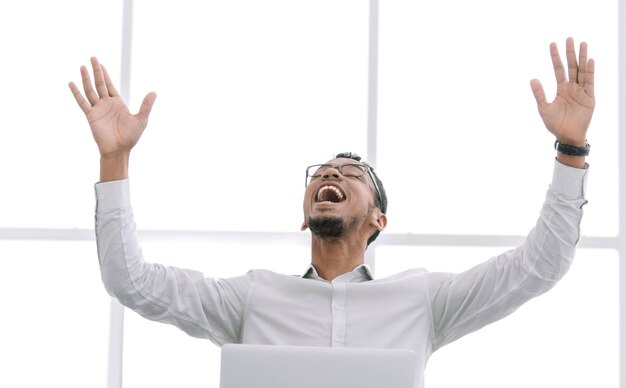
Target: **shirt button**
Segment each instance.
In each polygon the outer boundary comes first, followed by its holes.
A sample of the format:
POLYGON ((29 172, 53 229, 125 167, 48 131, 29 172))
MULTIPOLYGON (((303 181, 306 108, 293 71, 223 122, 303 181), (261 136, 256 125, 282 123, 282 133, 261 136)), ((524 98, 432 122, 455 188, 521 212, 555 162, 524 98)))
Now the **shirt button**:
POLYGON ((339 342, 343 342, 343 337, 339 336, 335 336, 335 341, 339 342))
POLYGON ((342 306, 338 304, 335 304, 334 307, 335 310, 341 310, 342 306))

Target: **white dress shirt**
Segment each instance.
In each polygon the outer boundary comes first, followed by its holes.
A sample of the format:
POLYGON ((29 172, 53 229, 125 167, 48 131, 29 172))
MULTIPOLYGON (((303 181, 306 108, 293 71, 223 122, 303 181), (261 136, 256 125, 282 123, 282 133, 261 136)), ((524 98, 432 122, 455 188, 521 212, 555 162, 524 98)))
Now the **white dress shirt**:
POLYGON ((284 275, 265 270, 253 270, 242 276, 227 279, 206 277, 200 272, 145 262, 140 248, 130 202, 129 180, 96 184, 96 234, 102 277, 106 290, 123 304, 149 319, 175 325, 190 335, 209 339, 217 344, 242 343, 344 347, 408 348, 417 352, 417 388, 423 387, 423 372, 430 355, 440 347, 510 314, 527 301, 552 288, 570 267, 579 238, 587 170, 570 168, 555 161, 553 178, 537 223, 521 245, 459 274, 430 272, 420 269, 409 270, 386 278, 374 279, 368 267, 363 265, 328 282, 320 278, 312 265, 302 277, 284 275))

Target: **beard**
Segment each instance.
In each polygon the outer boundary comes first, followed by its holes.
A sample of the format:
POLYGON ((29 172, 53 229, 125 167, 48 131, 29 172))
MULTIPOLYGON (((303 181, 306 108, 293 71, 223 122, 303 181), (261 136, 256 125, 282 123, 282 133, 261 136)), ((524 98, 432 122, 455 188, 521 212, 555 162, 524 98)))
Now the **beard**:
POLYGON ((309 217, 308 224, 311 233, 321 238, 340 238, 345 234, 346 228, 343 218, 339 217, 309 217))
POLYGON ((348 221, 341 217, 333 216, 309 217, 307 225, 311 232, 313 234, 321 238, 339 239, 344 236, 347 232, 357 229, 359 224, 365 220, 366 216, 355 217, 348 221))

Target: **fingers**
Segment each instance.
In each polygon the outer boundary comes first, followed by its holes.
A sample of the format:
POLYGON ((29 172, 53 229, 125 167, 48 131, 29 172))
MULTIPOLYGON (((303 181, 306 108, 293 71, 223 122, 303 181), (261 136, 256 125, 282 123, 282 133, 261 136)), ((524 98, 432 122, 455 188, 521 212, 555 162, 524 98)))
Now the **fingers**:
POLYGON ((146 120, 147 120, 149 116, 157 96, 156 93, 152 92, 145 96, 145 97, 142 103, 138 114, 136 115, 138 116, 146 120))
POLYGON ((84 98, 76 85, 72 82, 69 82, 69 87, 76 101, 81 109, 85 114, 86 115, 88 114, 91 108, 91 104, 84 98))
MULTIPOLYGON (((109 97, 119 97, 119 94, 114 85, 105 67, 99 63, 96 57, 92 57, 91 62, 93 69, 95 90, 94 90, 88 70, 85 66, 81 66, 80 70, 85 97, 84 98, 77 86, 72 82, 69 83, 69 87, 76 101, 85 114, 88 114, 93 106, 101 99, 109 97)), ((139 111, 136 116, 147 120, 157 96, 156 93, 149 93, 144 99, 139 111)))
POLYGON ((580 46, 578 64, 579 62, 578 71, 578 83, 584 87, 586 80, 586 75, 588 62, 587 53, 587 45, 585 42, 581 42, 580 46))
POLYGON ((98 61, 96 57, 92 57, 91 62, 93 70, 94 77, 94 81, 96 88, 96 90, 100 98, 109 97, 109 93, 106 85, 104 73, 101 66, 98 61))
POLYGON ((574 45, 573 39, 571 37, 566 39, 566 54, 568 66, 568 74, 569 82, 578 82, 578 65, 574 45))
POLYGON ((85 66, 81 66, 80 70, 84 92, 87 100, 83 98, 80 92, 73 83, 70 84, 70 88, 81 109, 86 113, 87 104, 94 106, 100 98, 120 96, 112 82, 107 70, 99 62, 96 57, 92 57, 91 60, 94 76, 94 82, 96 89, 93 88, 89 72, 85 66))
POLYGON ((91 80, 87 69, 85 66, 81 66, 80 70, 81 74, 82 81, 84 92, 85 90, 85 95, 91 106, 95 105, 98 99, 98 95, 95 92, 92 87, 91 80))
POLYGON ((565 72, 558 50, 556 43, 550 43, 550 52, 557 84, 565 81, 565 72))
POLYGON ((540 81, 536 79, 534 79, 530 81, 530 83, 531 89, 536 100, 539 110, 544 109, 542 108, 549 104, 546 98, 545 92, 543 87, 540 81))
POLYGON ((111 80, 107 70, 106 69, 102 64, 101 67, 103 73, 106 86, 109 96, 112 97, 119 96, 119 94, 116 89, 111 80))
POLYGON ((595 66, 595 62, 593 59, 589 59, 587 63, 585 77, 585 82, 583 86, 585 91, 590 97, 595 98, 594 93, 594 84, 595 66))
MULTIPOLYGON (((577 83, 587 91, 594 89, 593 80, 594 65, 592 64, 593 60, 588 58, 588 46, 586 42, 581 42, 579 50, 579 54, 577 59, 574 45, 574 41, 572 37, 566 39, 566 54, 568 66, 568 76, 569 82, 577 83), (586 85, 591 81, 591 85, 586 85)), ((550 45, 550 50, 556 78, 557 84, 566 81, 564 68, 555 42, 550 45)))

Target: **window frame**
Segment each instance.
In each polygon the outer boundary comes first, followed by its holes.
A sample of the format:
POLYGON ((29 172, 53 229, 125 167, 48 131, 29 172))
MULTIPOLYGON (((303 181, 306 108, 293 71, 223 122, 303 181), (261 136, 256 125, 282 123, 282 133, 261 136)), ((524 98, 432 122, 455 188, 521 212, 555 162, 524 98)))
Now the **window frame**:
MULTIPOLYGON (((518 244, 525 236, 501 235, 468 235, 382 234, 374 245, 366 251, 366 262, 375 270, 377 246, 409 245, 414 246, 426 245, 476 247, 508 246, 518 244)), ((370 0, 369 56, 367 137, 367 159, 370 164, 377 166, 377 134, 378 50, 378 22, 379 0, 370 0)), ((308 244, 308 238, 298 233, 265 232, 190 232, 171 230, 141 231, 142 238, 159 240, 198 239, 205 241, 259 241, 268 244, 279 243, 287 239, 303 245, 308 244)), ((108 387, 122 387, 122 365, 124 309, 115 299, 111 299, 111 312, 109 352, 108 387)), ((82 229, 22 228, 0 228, 0 240, 48 240, 72 242, 77 241, 95 241, 92 230, 82 229)), ((620 262, 624 262, 626 255, 626 197, 622 195, 618 197, 618 219, 619 233, 615 236, 583 236, 579 244, 581 248, 601 248, 616 249, 620 262)), ((123 0, 123 32, 120 93, 127 102, 131 81, 132 25, 133 13, 132 0, 123 0)), ((620 77, 618 89, 619 102, 618 135, 617 149, 619 166, 626 166, 626 152, 619 151, 626 149, 626 136, 619 136, 620 133, 626 133, 626 77, 620 77)), ((626 298, 620 298, 619 314, 620 318, 620 386, 626 386, 626 326, 626 298)), ((619 36, 626 36, 626 4, 618 1, 618 28, 619 36)), ((619 59, 618 72, 626 75, 626 39, 619 39, 618 55, 619 59)), ((626 265, 621 265, 619 274, 620 294, 626 296, 626 265)), ((619 192, 626 193, 626 168, 618 168, 619 192)))

